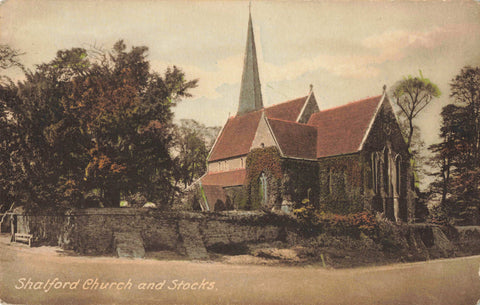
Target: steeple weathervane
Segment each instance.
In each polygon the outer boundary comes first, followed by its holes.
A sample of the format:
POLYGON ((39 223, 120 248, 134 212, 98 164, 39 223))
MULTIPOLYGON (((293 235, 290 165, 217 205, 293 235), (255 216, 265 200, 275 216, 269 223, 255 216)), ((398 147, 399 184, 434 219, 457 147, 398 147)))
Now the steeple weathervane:
POLYGON ((240 92, 239 105, 237 115, 240 115, 245 113, 263 108, 262 98, 258 67, 252 22, 250 10, 251 2, 249 3, 249 16, 246 47, 244 59, 244 64, 240 92))

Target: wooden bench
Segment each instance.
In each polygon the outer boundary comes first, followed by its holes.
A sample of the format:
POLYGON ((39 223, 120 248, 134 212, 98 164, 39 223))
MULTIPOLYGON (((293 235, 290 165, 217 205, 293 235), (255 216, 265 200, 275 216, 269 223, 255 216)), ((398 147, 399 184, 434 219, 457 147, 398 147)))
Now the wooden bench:
POLYGON ((30 234, 19 233, 15 233, 14 238, 14 242, 25 242, 29 245, 27 246, 31 246, 31 240, 33 236, 30 234))

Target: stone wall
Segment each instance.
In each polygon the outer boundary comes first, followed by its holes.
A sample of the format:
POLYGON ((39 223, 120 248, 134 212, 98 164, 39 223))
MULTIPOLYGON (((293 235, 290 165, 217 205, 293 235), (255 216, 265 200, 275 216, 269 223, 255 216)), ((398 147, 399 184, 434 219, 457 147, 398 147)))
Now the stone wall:
POLYGON ((33 245, 47 244, 52 245, 57 244, 66 249, 73 250, 82 254, 110 254, 115 252, 114 245, 114 234, 124 232, 135 231, 140 233, 146 251, 167 250, 172 250, 182 254, 196 253, 198 249, 188 249, 189 245, 198 248, 220 248, 224 246, 237 244, 285 240, 290 217, 284 215, 280 215, 251 212, 199 213, 187 212, 169 212, 139 208, 112 208, 106 209, 93 208, 72 210, 62 216, 17 215, 22 223, 29 223, 21 230, 33 235, 33 245))
MULTIPOLYGON (((73 250, 83 255, 107 255, 119 253, 118 244, 124 236, 128 245, 133 245, 131 238, 135 237, 136 249, 144 251, 170 250, 194 259, 208 259, 208 251, 233 254, 240 254, 242 250, 253 244, 281 242, 285 247, 302 246, 307 249, 319 248, 318 252, 332 247, 332 242, 344 240, 340 249, 327 249, 333 252, 347 249, 346 239, 352 241, 351 247, 349 256, 363 256, 362 251, 357 246, 368 241, 388 257, 392 256, 402 260, 421 260, 434 258, 480 254, 480 227, 440 227, 426 224, 398 225, 388 222, 380 223, 378 231, 368 236, 357 237, 344 233, 307 229, 287 215, 257 212, 242 212, 236 211, 216 213, 170 212, 140 208, 116 208, 71 210, 64 215, 17 215, 17 232, 33 234, 33 246, 46 245, 58 245, 65 249, 73 250), (130 233, 130 237, 126 238, 124 233, 130 233)), ((367 243, 363 246, 369 247, 367 243)))

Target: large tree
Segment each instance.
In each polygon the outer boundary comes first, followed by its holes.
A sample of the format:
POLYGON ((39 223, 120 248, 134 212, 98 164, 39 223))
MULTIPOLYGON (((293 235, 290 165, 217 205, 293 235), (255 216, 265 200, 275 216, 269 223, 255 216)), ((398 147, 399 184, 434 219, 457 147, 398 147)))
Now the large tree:
POLYGON ((440 91, 438 87, 428 79, 423 77, 422 73, 420 71, 420 77, 415 77, 409 76, 398 82, 394 85, 391 91, 394 100, 400 111, 399 111, 401 119, 405 120, 406 130, 405 129, 406 140, 408 148, 411 148, 415 130, 415 120, 425 107, 427 107, 433 99, 440 96, 440 91))
POLYGON ((144 193, 150 199, 167 203, 174 192, 173 162, 169 153, 172 142, 173 126, 172 121, 173 115, 172 108, 183 98, 189 96, 189 89, 196 87, 196 81, 187 81, 182 71, 176 67, 168 68, 163 76, 150 70, 146 47, 133 47, 128 51, 123 41, 118 41, 110 52, 91 57, 86 49, 80 48, 59 51, 55 59, 48 63, 39 65, 34 72, 27 73, 26 80, 13 86, 3 86, 1 91, 2 97, 8 97, 8 106, 12 111, 16 128, 15 140, 20 144, 12 163, 19 166, 24 173, 27 195, 24 200, 32 205, 45 206, 61 203, 65 206, 82 205, 86 193, 93 191, 100 195, 105 206, 119 206, 120 196, 136 192, 144 193))
POLYGON ((442 194, 442 202, 452 217, 474 224, 479 224, 480 192, 480 68, 464 67, 450 84, 453 103, 444 107, 442 113, 442 124, 440 134, 443 142, 430 146, 435 155, 433 160, 437 163, 437 178, 433 185, 435 191, 442 194))
POLYGON ((213 145, 217 135, 220 130, 220 127, 208 127, 194 120, 184 120, 186 119, 180 121, 180 125, 176 128, 175 139, 175 161, 177 165, 179 177, 185 188, 206 172, 207 157, 210 150, 213 145))

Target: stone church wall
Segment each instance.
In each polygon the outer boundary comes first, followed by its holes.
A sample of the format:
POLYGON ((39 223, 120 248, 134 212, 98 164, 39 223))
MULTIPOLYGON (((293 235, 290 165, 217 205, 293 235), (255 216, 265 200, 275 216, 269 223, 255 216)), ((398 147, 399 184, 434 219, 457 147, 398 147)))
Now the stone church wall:
POLYGON ((332 157, 319 160, 320 209, 329 212, 339 214, 346 214, 360 212, 365 208, 365 192, 363 172, 364 170, 360 154, 351 154, 332 157))

